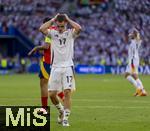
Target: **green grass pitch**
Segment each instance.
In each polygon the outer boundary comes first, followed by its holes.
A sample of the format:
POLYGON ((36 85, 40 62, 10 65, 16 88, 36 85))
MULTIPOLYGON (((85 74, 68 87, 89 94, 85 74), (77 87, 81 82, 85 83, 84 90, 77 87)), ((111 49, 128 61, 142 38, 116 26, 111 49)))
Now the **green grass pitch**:
MULTIPOLYGON (((135 91, 135 89, 125 80, 123 76, 119 75, 76 75, 76 83, 77 91, 73 94, 72 103, 72 112, 70 118, 70 122, 71 126, 65 128, 60 125, 56 124, 57 113, 56 109, 51 105, 51 131, 150 131, 150 96, 144 97, 134 97, 132 96, 135 91)), ((40 95, 39 80, 37 75, 31 75, 25 74, 27 75, 12 75, 0 76, 0 105, 40 105, 40 95)), ((149 92, 150 88, 150 76, 140 76, 147 91, 149 92)))

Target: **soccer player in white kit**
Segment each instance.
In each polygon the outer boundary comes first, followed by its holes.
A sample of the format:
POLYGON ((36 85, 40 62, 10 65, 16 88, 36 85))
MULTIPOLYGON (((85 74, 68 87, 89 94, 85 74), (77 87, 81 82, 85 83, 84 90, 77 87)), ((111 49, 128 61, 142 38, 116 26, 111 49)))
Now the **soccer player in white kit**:
POLYGON ((146 96, 147 94, 140 79, 139 80, 138 74, 139 60, 140 62, 139 57, 139 48, 141 44, 142 40, 141 40, 139 31, 138 30, 134 28, 129 34, 129 38, 131 42, 128 49, 128 62, 129 62, 126 69, 125 77, 129 82, 133 84, 136 89, 136 94, 135 92, 134 96, 146 96))
POLYGON ((59 112, 58 122, 63 124, 61 125, 65 126, 69 126, 68 118, 70 114, 71 106, 71 96, 72 90, 76 89, 75 88, 75 84, 73 68, 74 64, 73 65, 74 44, 74 40, 79 34, 81 30, 81 26, 72 20, 65 14, 58 14, 53 18, 47 22, 42 25, 41 26, 39 30, 44 34, 47 36, 51 37, 52 42, 51 42, 52 62, 52 66, 51 73, 48 85, 49 95, 53 104, 55 105, 59 112), (64 108, 57 97, 57 92, 61 90, 60 87, 62 87, 64 92, 64 108), (57 30, 51 30, 47 29, 52 25, 50 24, 55 23, 57 27, 57 30), (72 28, 71 29, 67 29, 67 24, 70 24, 72 28))

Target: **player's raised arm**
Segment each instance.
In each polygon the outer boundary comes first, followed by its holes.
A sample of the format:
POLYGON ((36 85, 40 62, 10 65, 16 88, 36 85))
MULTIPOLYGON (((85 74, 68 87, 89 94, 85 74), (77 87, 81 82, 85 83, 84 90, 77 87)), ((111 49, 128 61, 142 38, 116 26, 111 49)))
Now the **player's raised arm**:
POLYGON ((39 31, 43 33, 44 35, 48 35, 48 29, 56 19, 58 15, 58 13, 55 17, 45 23, 40 26, 39 31))
POLYGON ((65 14, 66 18, 66 19, 70 25, 74 28, 74 33, 78 35, 81 31, 82 29, 82 28, 79 24, 72 20, 65 14))
POLYGON ((55 20, 54 19, 53 17, 52 19, 45 23, 40 26, 39 31, 43 33, 44 35, 48 35, 48 29, 52 24, 55 20))

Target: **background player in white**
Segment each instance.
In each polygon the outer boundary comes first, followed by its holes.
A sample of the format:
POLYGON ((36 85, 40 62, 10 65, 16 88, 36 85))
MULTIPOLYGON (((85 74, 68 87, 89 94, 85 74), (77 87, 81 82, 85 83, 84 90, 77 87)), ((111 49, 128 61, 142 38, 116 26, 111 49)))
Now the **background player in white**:
POLYGON ((139 57, 139 48, 141 44, 142 40, 141 40, 139 31, 138 30, 134 28, 129 34, 129 38, 131 42, 129 46, 128 53, 128 62, 129 62, 126 69, 125 77, 128 81, 134 85, 136 89, 136 93, 133 95, 138 96, 146 96, 147 94, 145 90, 141 81, 138 76, 138 72, 139 60, 140 62, 139 57))
POLYGON ((73 56, 74 40, 79 34, 81 30, 81 26, 72 20, 65 14, 57 14, 56 16, 49 21, 42 25, 41 26, 39 30, 44 34, 50 37, 51 37, 52 41, 51 44, 52 60, 52 64, 51 77, 49 80, 49 94, 52 102, 60 112, 59 118, 59 122, 60 122, 60 118, 63 118, 61 119, 63 127, 64 126, 69 126, 68 119, 68 118, 70 114, 71 106, 71 91, 75 89, 75 85, 73 69, 74 64, 73 63, 73 56), (58 88, 63 87, 65 97, 64 98, 64 110, 63 107, 57 97, 57 91, 61 90, 58 88), (52 23, 55 23, 57 27, 57 31, 55 30, 49 30, 48 28, 50 27, 52 23), (71 25, 72 29, 67 29, 67 25, 68 23, 71 25), (63 115, 62 113, 63 111, 63 115))

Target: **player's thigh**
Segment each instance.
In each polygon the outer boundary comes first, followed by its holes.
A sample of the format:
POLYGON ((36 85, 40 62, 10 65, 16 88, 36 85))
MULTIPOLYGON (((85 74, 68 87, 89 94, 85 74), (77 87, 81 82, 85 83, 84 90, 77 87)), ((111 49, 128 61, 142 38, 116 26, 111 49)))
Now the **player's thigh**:
POLYGON ((72 67, 67 67, 64 73, 63 74, 63 86, 64 90, 67 89, 75 90, 75 83, 74 72, 72 67))
POLYGON ((135 63, 134 68, 132 68, 132 75, 136 80, 138 77, 138 64, 137 66, 135 63))
POLYGON ((40 87, 43 88, 47 88, 48 86, 48 79, 42 78, 40 78, 40 87))
POLYGON ((126 68, 126 73, 133 74, 138 74, 138 66, 136 65, 134 65, 134 67, 130 64, 128 64, 126 68))
POLYGON ((62 82, 61 78, 62 80, 61 75, 61 69, 60 68, 56 68, 52 67, 50 77, 48 83, 48 90, 51 91, 59 91, 62 86, 62 83, 61 80, 62 82))

